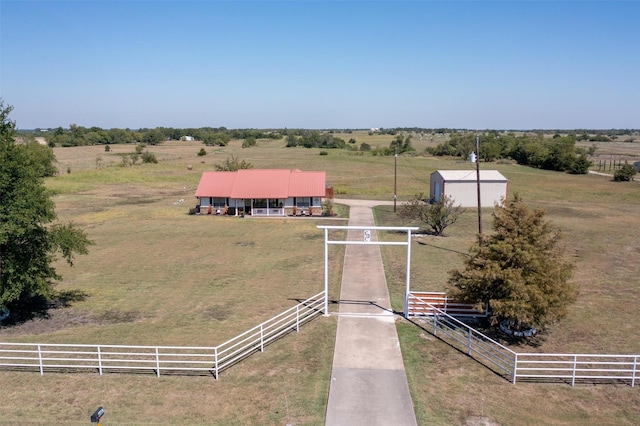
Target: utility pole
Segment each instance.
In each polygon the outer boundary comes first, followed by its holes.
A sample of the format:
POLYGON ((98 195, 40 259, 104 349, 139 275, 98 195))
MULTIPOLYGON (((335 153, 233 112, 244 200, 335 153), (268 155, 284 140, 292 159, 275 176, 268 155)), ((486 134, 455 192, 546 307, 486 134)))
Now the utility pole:
POLYGON ((478 226, 479 242, 482 243, 482 228, 481 205, 481 192, 480 173, 479 164, 480 160, 479 151, 479 136, 480 135, 476 134, 476 153, 475 151, 476 157, 476 168, 477 186, 478 218, 478 226))
POLYGON ((396 145, 394 152, 394 210, 393 208, 394 213, 396 213, 397 193, 397 147, 396 145))

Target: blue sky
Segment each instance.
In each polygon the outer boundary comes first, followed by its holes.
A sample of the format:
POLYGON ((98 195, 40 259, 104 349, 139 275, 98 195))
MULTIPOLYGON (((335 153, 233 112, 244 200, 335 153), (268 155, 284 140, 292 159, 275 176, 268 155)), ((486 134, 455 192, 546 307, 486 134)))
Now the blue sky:
POLYGON ((301 1, 153 1, 53 1, 0 1, 0 96, 15 109, 11 116, 22 129, 75 125, 129 128, 151 127, 306 128, 440 127, 480 129, 509 129, 640 128, 640 1, 301 1))

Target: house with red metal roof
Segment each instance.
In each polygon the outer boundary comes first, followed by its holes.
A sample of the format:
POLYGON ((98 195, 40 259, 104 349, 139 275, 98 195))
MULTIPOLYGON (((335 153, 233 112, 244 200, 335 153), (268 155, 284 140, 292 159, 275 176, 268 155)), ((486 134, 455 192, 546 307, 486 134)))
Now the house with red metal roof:
POLYGON ((300 216, 322 215, 322 200, 331 192, 327 185, 325 171, 307 171, 280 169, 242 169, 233 172, 225 171, 203 172, 195 194, 198 202, 195 210, 201 214, 217 214, 240 215, 244 214, 266 216, 300 216))

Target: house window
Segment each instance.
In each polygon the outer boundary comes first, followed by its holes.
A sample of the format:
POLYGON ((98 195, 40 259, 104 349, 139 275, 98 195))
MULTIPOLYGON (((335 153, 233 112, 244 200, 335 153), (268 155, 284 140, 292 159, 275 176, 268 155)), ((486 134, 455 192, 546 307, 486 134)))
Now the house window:
POLYGON ((219 198, 215 197, 211 199, 211 203, 212 207, 217 208, 223 208, 227 206, 227 203, 226 198, 219 198))
POLYGON ((253 208, 267 208, 267 199, 255 199, 253 202, 253 208))
POLYGON ((310 198, 308 197, 297 197, 296 200, 296 206, 300 208, 308 208, 310 205, 310 198))

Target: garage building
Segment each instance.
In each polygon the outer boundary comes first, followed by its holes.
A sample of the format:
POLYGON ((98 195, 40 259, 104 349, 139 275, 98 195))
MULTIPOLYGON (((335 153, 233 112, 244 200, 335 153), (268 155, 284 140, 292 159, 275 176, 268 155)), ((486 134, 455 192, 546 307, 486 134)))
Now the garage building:
MULTIPOLYGON (((455 205, 461 205, 464 207, 477 207, 478 202, 477 197, 477 177, 476 170, 467 169, 469 170, 439 170, 430 174, 430 200, 437 202, 441 201, 443 194, 453 198, 455 205)), ((480 181, 481 207, 494 207, 495 203, 500 203, 501 199, 507 197, 508 179, 496 170, 480 170, 480 181)))

